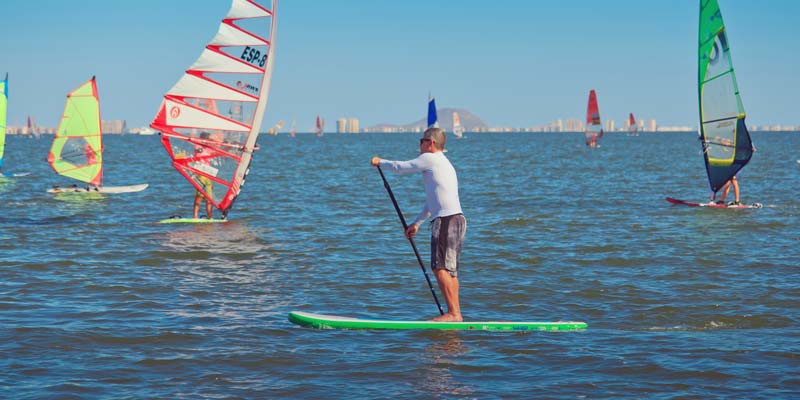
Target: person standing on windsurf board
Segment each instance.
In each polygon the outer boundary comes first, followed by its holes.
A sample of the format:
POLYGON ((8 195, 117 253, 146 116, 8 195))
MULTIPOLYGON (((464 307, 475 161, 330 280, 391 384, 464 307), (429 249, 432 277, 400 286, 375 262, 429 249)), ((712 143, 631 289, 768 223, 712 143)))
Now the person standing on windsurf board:
POLYGON ((456 172, 453 166, 444 154, 446 138, 444 130, 437 128, 428 128, 420 140, 420 156, 410 161, 389 161, 374 156, 371 160, 371 165, 388 169, 396 173, 422 172, 426 199, 424 207, 412 224, 408 225, 404 233, 410 240, 417 232, 421 224, 429 217, 433 218, 431 222, 431 268, 434 272, 440 289, 444 294, 448 312, 433 319, 433 321, 450 322, 459 322, 463 320, 460 309, 459 296, 459 282, 457 274, 462 247, 465 236, 467 224, 461 208, 458 192, 458 182, 456 172))

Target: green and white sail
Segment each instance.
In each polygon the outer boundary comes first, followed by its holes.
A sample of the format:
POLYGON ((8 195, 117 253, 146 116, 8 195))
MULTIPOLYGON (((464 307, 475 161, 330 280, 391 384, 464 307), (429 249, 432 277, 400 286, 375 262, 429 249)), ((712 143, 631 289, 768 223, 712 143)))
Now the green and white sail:
POLYGON ((7 121, 7 113, 8 91, 8 75, 6 74, 5 78, 0 84, 0 169, 2 169, 4 156, 5 141, 7 121))
POLYGON ((752 142, 745 124, 745 113, 734 72, 726 30, 717 0, 700 0, 698 78, 699 103, 701 124, 700 133, 703 146, 703 152, 711 190, 716 192, 741 169, 749 162, 753 152, 752 142))
POLYGON ((56 173, 99 187, 102 183, 102 136, 98 94, 95 78, 91 79, 68 94, 62 118, 53 141, 48 157, 48 161, 56 173))

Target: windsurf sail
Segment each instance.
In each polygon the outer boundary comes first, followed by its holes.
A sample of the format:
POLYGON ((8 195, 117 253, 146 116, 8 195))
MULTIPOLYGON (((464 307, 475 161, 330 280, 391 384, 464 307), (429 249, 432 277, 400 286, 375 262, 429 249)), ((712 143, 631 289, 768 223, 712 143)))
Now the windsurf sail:
POLYGON ((322 136, 324 132, 325 120, 319 116, 317 116, 316 119, 316 136, 322 136))
POLYGON ((63 114, 54 138, 48 157, 48 162, 56 173, 91 185, 98 186, 102 184, 103 173, 102 164, 102 135, 98 92, 95 77, 91 79, 68 94, 63 114))
POLYGON ((701 123, 700 136, 709 183, 712 191, 717 192, 750 161, 753 151, 753 145, 745 123, 745 112, 737 85, 727 36, 720 9, 717 0, 702 0, 700 8, 699 31, 698 83, 700 119, 701 123))
POLYGON ((277 26, 277 1, 233 0, 230 9, 221 22, 216 34, 197 59, 165 96, 151 127, 161 132, 161 139, 175 169, 226 216, 240 192, 248 173, 267 104, 273 67, 275 38, 277 26), (202 106, 214 102, 215 108, 202 106), (219 110, 229 110, 225 116, 219 110))
POLYGON ((292 122, 289 133, 290 137, 295 137, 296 133, 295 126, 295 120, 292 120, 292 122))
POLYGON ((631 136, 637 136, 638 134, 638 128, 636 124, 636 121, 633 114, 631 112, 629 115, 629 119, 628 134, 631 136))
POLYGON ((455 137, 459 138, 463 137, 464 129, 460 122, 460 118, 458 114, 458 112, 453 112, 453 133, 455 137))
POLYGON ((439 127, 438 122, 437 112, 435 102, 435 98, 432 98, 429 93, 428 107, 427 120, 427 128, 439 127))
POLYGON ((8 73, 0 84, 0 169, 2 169, 4 156, 5 141, 7 120, 8 87, 8 73))
POLYGON ((586 118, 585 138, 586 144, 592 147, 596 146, 597 140, 603 136, 603 132, 597 99, 595 90, 590 90, 586 118))

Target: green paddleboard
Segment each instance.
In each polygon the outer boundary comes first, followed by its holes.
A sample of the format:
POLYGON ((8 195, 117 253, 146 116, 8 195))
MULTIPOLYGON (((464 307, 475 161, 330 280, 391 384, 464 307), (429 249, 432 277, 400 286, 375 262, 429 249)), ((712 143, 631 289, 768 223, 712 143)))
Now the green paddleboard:
POLYGON ((586 329, 588 325, 584 322, 559 321, 551 322, 526 322, 492 321, 448 322, 420 321, 401 321, 361 319, 294 311, 288 314, 288 320, 298 325, 322 329, 358 329, 403 330, 415 329, 450 330, 513 331, 565 331, 586 329))
POLYGON ((192 218, 168 218, 157 222, 161 224, 180 223, 224 223, 230 220, 224 219, 214 219, 200 218, 196 219, 192 218))

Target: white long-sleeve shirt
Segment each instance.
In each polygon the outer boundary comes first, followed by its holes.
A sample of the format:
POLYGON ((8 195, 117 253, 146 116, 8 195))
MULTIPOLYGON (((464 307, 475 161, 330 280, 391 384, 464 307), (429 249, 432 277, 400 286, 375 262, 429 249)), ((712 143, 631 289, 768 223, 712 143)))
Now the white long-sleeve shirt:
POLYGON ((462 213, 458 192, 458 182, 455 168, 441 151, 432 153, 424 153, 412 160, 406 161, 400 161, 380 160, 380 167, 389 168, 392 172, 401 173, 422 172, 426 197, 425 205, 413 223, 418 226, 429 217, 436 218, 462 213))

